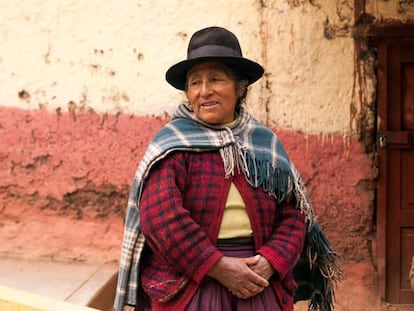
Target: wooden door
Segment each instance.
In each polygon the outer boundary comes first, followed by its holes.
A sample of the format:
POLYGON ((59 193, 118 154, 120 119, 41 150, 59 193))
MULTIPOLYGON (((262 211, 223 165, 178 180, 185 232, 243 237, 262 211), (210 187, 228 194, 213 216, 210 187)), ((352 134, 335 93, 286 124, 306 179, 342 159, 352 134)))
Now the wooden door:
POLYGON ((378 248, 378 267, 380 287, 383 298, 389 303, 414 304, 414 292, 411 288, 408 276, 412 256, 414 256, 414 28, 403 31, 394 28, 393 31, 385 31, 377 41, 378 53, 378 60, 377 137, 379 164, 379 171, 377 193, 377 226, 378 248))

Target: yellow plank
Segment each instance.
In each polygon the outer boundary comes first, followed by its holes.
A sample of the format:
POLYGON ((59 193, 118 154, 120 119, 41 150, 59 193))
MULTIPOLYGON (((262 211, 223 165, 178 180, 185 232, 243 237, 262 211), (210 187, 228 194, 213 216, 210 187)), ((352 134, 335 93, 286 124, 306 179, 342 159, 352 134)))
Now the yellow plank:
POLYGON ((98 311, 98 309, 92 308, 54 299, 48 298, 12 288, 0 285, 0 310, 3 311, 98 311))

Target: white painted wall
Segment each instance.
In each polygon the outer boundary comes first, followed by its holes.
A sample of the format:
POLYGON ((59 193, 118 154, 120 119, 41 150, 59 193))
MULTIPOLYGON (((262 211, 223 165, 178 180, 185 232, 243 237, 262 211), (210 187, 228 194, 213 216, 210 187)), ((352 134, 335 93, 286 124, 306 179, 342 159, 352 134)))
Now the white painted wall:
MULTIPOLYGON (((0 105, 26 109, 71 110, 92 110, 98 113, 120 113, 143 115, 157 115, 172 114, 178 102, 184 100, 183 95, 165 82, 164 75, 169 66, 185 58, 188 41, 193 32, 205 26, 216 25, 227 27, 238 35, 245 56, 263 64, 266 70, 266 77, 252 87, 247 106, 258 118, 275 126, 308 133, 350 133, 350 111, 354 79, 354 51, 350 26, 353 22, 353 0, 337 1, 327 0, 313 1, 295 0, 211 0, 207 1, 173 0, 65 0, 20 0, 16 1, 0 0, 0 105), (328 24, 334 35, 329 40, 324 34, 328 24), (24 90, 30 96, 22 99, 17 95, 24 90)), ((370 0, 367 5, 377 17, 384 17, 390 7, 398 14, 391 1, 370 0)))
POLYGON ((185 58, 187 45, 190 35, 199 28, 215 24, 231 28, 238 33, 247 53, 258 60, 261 52, 248 47, 258 45, 259 38, 254 38, 254 30, 260 21, 255 1, 230 1, 222 7, 224 1, 184 1, 180 0, 148 1, 125 0, 119 1, 80 0, 66 1, 45 0, 12 2, 4 0, 0 2, 1 21, 0 26, 0 105, 34 109, 45 107, 52 110, 61 107, 63 112, 68 109, 68 104, 71 100, 79 107, 90 108, 99 113, 106 112, 114 113, 119 112, 135 114, 161 114, 173 111, 182 95, 165 82, 164 75, 170 65, 185 58), (30 100, 21 100, 17 94, 24 89, 30 95, 30 100))

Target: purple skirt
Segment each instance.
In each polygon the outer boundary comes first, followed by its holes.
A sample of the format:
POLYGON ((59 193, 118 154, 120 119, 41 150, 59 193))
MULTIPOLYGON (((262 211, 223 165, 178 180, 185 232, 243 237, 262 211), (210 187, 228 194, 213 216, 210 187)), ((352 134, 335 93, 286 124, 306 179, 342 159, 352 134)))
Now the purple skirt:
MULTIPOLYGON (((207 277, 202 281, 199 290, 196 292, 185 311, 280 311, 282 310, 272 286, 267 287, 264 291, 248 299, 241 299, 235 296, 224 287, 220 283, 214 279, 207 277)), ((250 245, 244 246, 223 246, 219 247, 220 251, 226 256, 244 258, 255 255, 254 247, 250 245)))

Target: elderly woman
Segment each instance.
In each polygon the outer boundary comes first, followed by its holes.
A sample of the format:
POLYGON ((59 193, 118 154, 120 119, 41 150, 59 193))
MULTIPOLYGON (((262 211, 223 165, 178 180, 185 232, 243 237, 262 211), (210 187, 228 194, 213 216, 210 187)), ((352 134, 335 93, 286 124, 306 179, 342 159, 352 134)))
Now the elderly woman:
POLYGON ((259 64, 243 57, 237 38, 233 33, 221 27, 209 27, 196 32, 189 42, 187 59, 170 67, 166 74, 166 80, 174 87, 185 92, 189 103, 179 106, 171 121, 153 138, 138 168, 130 193, 121 259, 115 308, 120 311, 126 306, 135 306, 135 310, 207 311, 224 310, 262 311, 293 310, 296 285, 293 270, 300 258, 307 230, 316 221, 302 182, 275 134, 250 115, 242 106, 248 87, 262 76, 264 71, 259 64))

